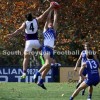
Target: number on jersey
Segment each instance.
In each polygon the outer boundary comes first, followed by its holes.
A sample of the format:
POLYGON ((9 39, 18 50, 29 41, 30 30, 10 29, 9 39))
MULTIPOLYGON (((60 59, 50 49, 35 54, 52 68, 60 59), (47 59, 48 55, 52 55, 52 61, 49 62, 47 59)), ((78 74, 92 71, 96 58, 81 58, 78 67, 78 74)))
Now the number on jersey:
POLYGON ((30 25, 30 30, 34 31, 34 27, 32 22, 30 25))
POLYGON ((97 65, 95 61, 91 61, 90 64, 90 68, 93 69, 97 68, 97 65))

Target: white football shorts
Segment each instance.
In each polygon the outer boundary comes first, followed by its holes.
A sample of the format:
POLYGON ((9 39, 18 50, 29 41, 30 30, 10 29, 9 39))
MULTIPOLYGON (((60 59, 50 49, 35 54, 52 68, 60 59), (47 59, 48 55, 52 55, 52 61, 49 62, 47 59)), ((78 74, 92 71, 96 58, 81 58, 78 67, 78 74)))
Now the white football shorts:
POLYGON ((24 52, 31 52, 32 50, 32 48, 37 49, 39 49, 41 47, 41 43, 40 45, 39 40, 27 40, 25 44, 25 47, 24 52))

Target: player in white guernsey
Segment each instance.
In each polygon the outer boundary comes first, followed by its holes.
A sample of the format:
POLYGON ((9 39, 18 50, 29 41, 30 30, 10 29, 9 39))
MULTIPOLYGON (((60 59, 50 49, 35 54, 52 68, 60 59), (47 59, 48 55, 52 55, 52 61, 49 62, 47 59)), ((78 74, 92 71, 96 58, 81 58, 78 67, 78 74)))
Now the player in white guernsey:
POLYGON ((22 23, 22 24, 14 33, 10 34, 7 35, 8 38, 12 38, 12 37, 17 35, 19 33, 24 29, 25 31, 25 36, 26 40, 25 45, 24 53, 23 68, 23 73, 21 77, 21 78, 25 78, 26 76, 27 67, 29 62, 30 54, 30 53, 32 50, 32 48, 37 49, 39 49, 41 46, 38 39, 38 31, 37 33, 38 29, 38 23, 36 22, 40 22, 44 20, 45 16, 49 13, 51 9, 55 7, 55 5, 51 4, 53 5, 49 5, 51 6, 41 15, 39 17, 33 18, 32 14, 30 13, 25 16, 26 17, 26 21, 22 23))
MULTIPOLYGON (((81 62, 81 66, 85 63, 87 59, 86 55, 87 51, 91 51, 90 52, 92 51, 91 48, 90 44, 87 42, 84 44, 84 49, 86 49, 82 51, 78 60, 77 59, 76 65, 74 69, 76 72, 77 70, 78 65, 79 67, 80 62, 81 62)), ((79 76, 79 80, 77 85, 76 88, 78 88, 80 84, 85 80, 81 79, 83 78, 79 76)), ((99 60, 98 60, 96 55, 94 51, 93 50, 94 54, 95 55, 93 55, 95 60, 99 63, 99 60)), ((85 76, 86 76, 87 72, 87 70, 85 68, 82 74, 85 76)), ((88 90, 92 92, 93 90, 93 88, 92 87, 87 88, 90 89, 88 90)), ((82 90, 82 95, 84 95, 85 90, 82 90)))
POLYGON ((57 15, 58 17, 57 11, 58 10, 54 9, 54 20, 52 24, 51 15, 53 11, 52 9, 48 15, 47 21, 46 21, 43 32, 44 38, 44 45, 42 49, 42 52, 45 62, 44 64, 40 69, 34 76, 35 83, 38 83, 36 84, 44 89, 46 89, 46 86, 45 88, 44 83, 45 77, 47 73, 50 69, 51 63, 53 59, 53 50, 55 39, 57 27, 57 15), (41 79, 39 80, 38 81, 38 76, 41 75, 41 79))

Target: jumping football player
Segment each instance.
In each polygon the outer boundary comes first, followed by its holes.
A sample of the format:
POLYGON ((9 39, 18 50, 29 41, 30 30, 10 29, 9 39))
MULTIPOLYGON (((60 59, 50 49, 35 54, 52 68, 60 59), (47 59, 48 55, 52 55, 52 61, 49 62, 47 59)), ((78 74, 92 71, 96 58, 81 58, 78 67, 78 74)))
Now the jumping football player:
POLYGON ((53 59, 53 50, 55 39, 57 28, 58 25, 57 20, 57 15, 58 17, 57 11, 58 10, 54 9, 54 20, 52 24, 52 22, 51 15, 53 11, 52 9, 48 15, 47 21, 46 21, 43 32, 44 38, 44 45, 42 49, 42 52, 45 62, 44 64, 38 72, 34 75, 34 79, 35 81, 38 85, 39 86, 43 88, 43 89, 47 89, 46 88, 44 85, 44 81, 47 73, 50 69, 51 63, 53 59), (38 76, 41 75, 41 79, 39 80, 38 81, 38 76))

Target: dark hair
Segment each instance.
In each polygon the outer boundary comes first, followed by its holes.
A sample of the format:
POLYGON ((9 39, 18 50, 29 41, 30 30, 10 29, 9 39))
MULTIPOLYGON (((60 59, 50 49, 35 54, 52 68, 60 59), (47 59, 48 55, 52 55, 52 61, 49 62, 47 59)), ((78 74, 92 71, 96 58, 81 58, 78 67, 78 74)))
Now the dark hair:
POLYGON ((28 21, 32 21, 33 19, 33 17, 31 13, 29 13, 25 15, 25 17, 28 21))
POLYGON ((93 59, 94 58, 93 54, 94 55, 93 51, 87 51, 86 55, 88 59, 93 59))

